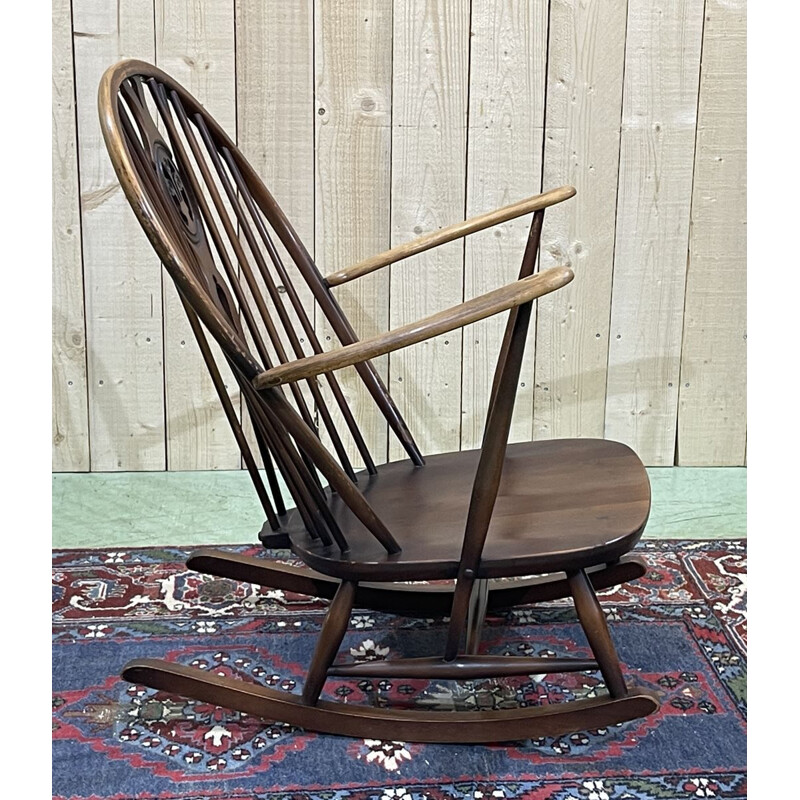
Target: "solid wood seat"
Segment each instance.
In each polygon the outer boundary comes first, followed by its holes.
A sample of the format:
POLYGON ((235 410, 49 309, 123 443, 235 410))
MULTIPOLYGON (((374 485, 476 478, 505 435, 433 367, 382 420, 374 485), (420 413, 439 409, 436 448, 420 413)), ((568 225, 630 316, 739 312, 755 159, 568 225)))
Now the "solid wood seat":
MULTIPOLYGON (((514 444, 508 446, 497 498, 477 576, 490 577, 522 575, 581 568, 613 561, 632 549, 643 530, 650 510, 650 489, 646 470, 634 452, 622 443, 594 439, 567 439, 514 444)), ((429 456, 424 467, 416 467, 405 460, 380 466, 376 475, 359 474, 359 489, 401 545, 402 552, 390 555, 361 524, 338 495, 333 496, 330 507, 351 548, 346 553, 320 544, 299 527, 289 531, 293 551, 317 571, 349 580, 426 580, 455 578, 458 572, 469 501, 480 451, 474 450, 429 456)))

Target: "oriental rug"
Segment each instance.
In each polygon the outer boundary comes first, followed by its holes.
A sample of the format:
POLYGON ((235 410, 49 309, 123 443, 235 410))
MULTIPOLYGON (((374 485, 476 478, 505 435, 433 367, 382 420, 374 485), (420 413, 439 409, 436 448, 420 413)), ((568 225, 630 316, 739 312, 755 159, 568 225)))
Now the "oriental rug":
MULTIPOLYGON (((158 657, 298 692, 323 619, 324 605, 302 596, 189 572, 183 563, 188 552, 180 548, 56 551, 53 566, 53 793, 56 798, 104 800, 450 800, 457 798, 504 800, 656 800, 746 797, 745 740, 746 549, 744 541, 645 541, 636 549, 649 563, 648 575, 631 585, 600 593, 626 677, 659 692, 663 704, 657 715, 608 728, 497 745, 432 745, 319 735, 125 683, 117 673, 131 657, 158 657)), ((328 680, 324 696, 353 703, 448 709, 487 709, 592 696, 603 687, 598 672, 459 683, 414 681, 328 680)), ((485 651, 499 654, 590 655, 569 602, 557 601, 490 617, 482 645, 485 651)), ((402 618, 366 611, 354 612, 340 657, 367 659, 435 653, 443 645, 443 620, 402 618)), ((250 554, 264 551, 249 545, 227 549, 250 554)))

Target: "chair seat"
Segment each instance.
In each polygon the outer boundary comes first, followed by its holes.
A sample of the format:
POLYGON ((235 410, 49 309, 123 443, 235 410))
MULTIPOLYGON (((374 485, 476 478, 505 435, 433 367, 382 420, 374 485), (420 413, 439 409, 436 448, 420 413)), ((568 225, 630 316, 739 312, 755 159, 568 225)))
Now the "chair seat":
MULTIPOLYGON (((584 568, 616 560, 636 546, 647 520, 650 507, 650 487, 646 470, 637 455, 624 444, 600 439, 560 439, 508 445, 499 492, 477 577, 507 577, 584 568)), ((294 552, 311 567, 324 574, 348 580, 395 581, 449 579, 457 575, 471 492, 480 452, 472 450, 430 456, 424 467, 415 467, 405 461, 382 465, 375 476, 359 473, 359 489, 401 545, 402 552, 390 556, 355 517, 338 495, 331 496, 331 509, 351 548, 342 554, 335 546, 326 547, 293 524, 288 531, 294 552)))

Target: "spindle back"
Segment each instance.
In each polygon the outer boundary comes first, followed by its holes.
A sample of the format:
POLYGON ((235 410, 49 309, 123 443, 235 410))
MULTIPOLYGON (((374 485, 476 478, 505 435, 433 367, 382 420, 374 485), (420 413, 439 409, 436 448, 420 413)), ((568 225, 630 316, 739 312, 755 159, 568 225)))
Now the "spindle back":
MULTIPOLYGON (((347 545, 330 513, 318 469, 389 552, 400 549, 352 484, 357 479, 345 443, 349 436, 370 474, 376 471, 375 464, 334 374, 325 375, 335 409, 344 424, 340 432, 316 378, 307 381, 310 403, 298 384, 290 384, 291 403, 280 388, 255 392, 251 382, 254 376, 275 365, 323 351, 322 345, 281 254, 281 246, 312 293, 318 307, 343 345, 357 341, 356 334, 297 234, 266 187, 234 143, 194 97, 168 75, 146 62, 127 60, 108 69, 99 88, 99 110, 104 138, 120 183, 139 220, 175 284, 272 528, 277 531, 286 512, 276 473, 281 473, 309 533, 346 551, 347 545), (203 330, 207 329, 219 343, 239 385, 265 467, 270 493, 264 486, 203 330), (317 418, 324 427, 337 459, 321 446, 317 418)), ((374 366, 368 361, 355 367, 362 381, 415 465, 425 462, 374 366)))

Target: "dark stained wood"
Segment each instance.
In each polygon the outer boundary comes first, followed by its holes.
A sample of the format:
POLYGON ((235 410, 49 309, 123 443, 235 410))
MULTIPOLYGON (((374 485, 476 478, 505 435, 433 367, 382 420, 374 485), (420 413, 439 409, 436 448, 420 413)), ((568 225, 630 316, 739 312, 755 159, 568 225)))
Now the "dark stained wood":
MULTIPOLYGON (((498 365, 477 467, 468 503, 468 511, 446 646, 445 659, 450 660, 457 656, 462 629, 467 621, 470 597, 474 580, 478 577, 484 556, 484 549, 506 461, 506 453, 517 386, 523 357, 528 326, 532 309, 532 301, 518 304, 508 321, 506 330, 511 330, 509 345, 498 365)), ((539 210, 534 214, 522 262, 521 274, 529 275, 518 282, 531 281, 541 277, 532 275, 540 240, 544 210, 539 210)), ((534 567, 528 571, 539 571, 534 567)))
POLYGON ((258 539, 266 549, 272 549, 285 550, 290 548, 290 540, 288 534, 279 530, 273 530, 270 526, 268 521, 265 521, 258 534, 258 539))
MULTIPOLYGON (((330 600, 338 589, 339 580, 312 570, 259 557, 246 556, 205 547, 193 553, 187 561, 187 566, 194 571, 330 600)), ((431 584, 411 583, 358 583, 354 603, 355 607, 421 617, 440 617, 450 615, 454 585, 452 581, 431 584)), ((570 587, 564 572, 512 580, 496 579, 488 581, 487 611, 497 612, 532 603, 571 597, 570 587)), ((610 565, 599 565, 586 571, 595 590, 602 590, 640 578, 646 571, 640 558, 628 555, 610 565)), ((295 520, 294 528, 302 528, 302 523, 296 520, 296 511, 289 514, 289 523, 295 520)))
POLYGON ((311 356, 268 369, 254 379, 254 385, 259 388, 288 384, 355 364, 411 345, 515 307, 563 287, 573 279, 574 274, 569 268, 559 267, 531 276, 467 301, 450 309, 379 335, 347 345, 339 349, 311 356))
POLYGON ((494 677, 500 677, 598 670, 598 663, 592 659, 568 658, 533 658, 509 656, 490 656, 464 655, 449 661, 439 658, 426 657, 385 660, 335 665, 328 670, 328 676, 345 677, 402 678, 440 680, 464 680, 494 677))
MULTIPOLYGON (((312 457, 321 471, 330 482, 337 493, 336 497, 344 500, 348 509, 388 555, 396 555, 400 550, 400 546, 383 521, 373 510, 364 496, 348 479, 319 441, 308 429, 303 426, 296 414, 275 389, 262 391, 261 397, 265 400, 265 405, 271 409, 280 422, 312 457)), ((343 556, 349 551, 349 547, 341 551, 343 556)))
MULTIPOLYGON (((237 188, 263 243, 274 265, 279 278, 308 341, 314 353, 322 353, 323 349, 315 331, 313 324, 310 320, 260 214, 243 180, 234 158, 228 148, 223 148, 223 156, 236 184, 237 188)), ((326 375, 327 381, 340 412, 369 473, 373 474, 377 471, 374 462, 335 376, 330 373, 326 375)), ((294 336, 292 340, 293 344, 297 338, 287 320, 283 325, 289 337, 294 336)), ((257 260, 265 282, 269 280, 268 270, 262 268, 263 258, 257 260)), ((278 308, 282 308, 283 304, 279 297, 273 300, 278 308)), ((257 244, 251 243, 255 257, 259 252, 257 244)))
POLYGON ((606 697, 507 710, 458 712, 404 710, 322 701, 313 706, 306 705, 299 695, 270 689, 261 685, 225 678, 206 671, 169 662, 141 658, 128 664, 123 671, 124 680, 222 706, 267 719, 283 721, 309 730, 347 736, 416 742, 486 743, 518 740, 542 736, 555 736, 574 731, 606 727, 653 713, 660 706, 657 697, 642 688, 619 701, 606 697))
MULTIPOLYGON (((220 155, 215 148, 208 129, 201 115, 194 115, 210 157, 224 188, 228 200, 234 210, 240 229, 244 235, 267 291, 294 352, 296 358, 304 358, 303 347, 294 329, 280 294, 270 273, 266 260, 260 250, 258 241, 239 200, 239 196, 224 166, 220 155)), ((355 481, 355 475, 344 445, 316 380, 310 379, 305 382, 311 393, 316 410, 320 415, 342 466, 349 477, 355 481)), ((266 326, 280 363, 289 361, 277 328, 273 322, 252 270, 245 262, 242 267, 262 319, 266 326)), ((281 259, 273 247, 269 252, 276 268, 281 259)), ((367 452, 368 464, 372 461, 367 452)), ((359 437, 358 441, 363 444, 363 438, 359 437)), ((237 250, 243 257, 245 252, 237 250)), ((284 269, 280 274, 286 274, 284 269)))
MULTIPOLYGON (((312 478, 305 461, 296 451, 288 437, 281 436, 270 419, 270 410, 259 402, 259 397, 248 381, 236 375, 256 430, 269 446, 269 453, 274 457, 288 488, 296 503, 297 510, 303 521, 306 530, 313 539, 319 540, 325 545, 330 545, 333 531, 329 531, 325 521, 322 517, 322 508, 318 504, 321 489, 312 478)), ((325 511, 330 515, 326 502, 325 511)), ((340 532, 336 532, 336 536, 340 539, 340 532)))
MULTIPOLYGON (((534 603, 547 602, 571 596, 568 581, 562 572, 538 577, 531 580, 521 579, 491 582, 488 601, 487 610, 492 612, 534 603)), ((612 563, 588 568, 585 571, 596 590, 603 590, 636 580, 644 575, 647 570, 642 560, 635 556, 627 555, 612 563)))
POLYGON ((476 655, 479 651, 482 633, 488 608, 489 590, 489 579, 481 578, 474 581, 472 587, 465 630, 465 638, 464 653, 468 655, 476 655))
POLYGON ((322 690, 330 666, 336 656, 347 628, 355 596, 356 583, 344 580, 339 586, 329 608, 319 636, 302 692, 302 700, 311 705, 316 703, 322 690))
MULTIPOLYGON (((558 571, 610 562, 630 551, 640 537, 650 510, 650 488, 646 470, 628 446, 607 440, 565 439, 509 444, 493 514, 476 577, 506 577, 558 571)), ((323 548, 299 531, 291 531, 292 551, 317 571, 339 577, 370 581, 432 580, 457 578, 468 510, 480 452, 476 450, 430 456, 424 468, 416 468, 404 461, 381 465, 378 474, 360 482, 359 489, 375 513, 394 534, 403 551, 390 557, 356 522, 342 497, 332 496, 331 509, 350 544, 346 555, 323 548)))
POLYGON ((579 619, 602 673, 610 695, 615 698, 623 698, 627 692, 616 651, 608 629, 607 621, 589 580, 583 570, 568 573, 568 578, 579 619))
POLYGON ((326 281, 331 286, 339 285, 372 272, 380 268, 397 262, 440 245, 516 218, 532 212, 539 211, 573 197, 576 192, 574 187, 564 186, 469 219, 437 230, 413 240, 399 245, 385 252, 368 258, 350 267, 327 276, 326 281))
MULTIPOLYGON (((271 504, 258 471, 256 463, 218 369, 199 321, 190 306, 181 298, 190 325, 215 388, 223 406, 224 412, 233 432, 247 469, 266 514, 271 529, 276 532, 280 527, 280 523, 271 504)), ((266 464, 267 472, 272 470, 272 463, 267 459, 266 464)), ((274 492, 276 496, 280 496, 278 492, 274 492)))
MULTIPOLYGON (((520 309, 516 307, 511 310, 508 318, 493 378, 488 405, 489 410, 494 408, 499 390, 502 377, 507 371, 509 352, 517 325, 517 319, 520 309)), ((518 279, 526 278, 533 274, 536 264, 536 256, 541 236, 544 212, 540 211, 535 216, 532 223, 524 257, 521 266, 518 279)))
MULTIPOLYGON (((239 313, 245 320, 249 334, 262 364, 272 363, 266 345, 252 309, 242 288, 236 268, 229 256, 225 241, 215 221, 213 207, 231 239, 230 222, 215 185, 209 179, 209 171, 200 151, 195 137, 183 118, 178 119, 186 135, 190 150, 200 168, 201 175, 197 176, 192 168, 188 152, 178 132, 178 127, 168 109, 164 85, 149 82, 151 92, 166 126, 177 164, 166 154, 162 159, 162 164, 172 164, 168 172, 177 188, 167 191, 173 199, 176 191, 186 198, 179 208, 183 217, 186 207, 192 210, 192 221, 183 238, 184 249, 193 251, 193 255, 200 258, 199 266, 206 283, 207 294, 212 301, 216 298, 224 316, 235 325, 239 313), (216 267, 217 261, 222 264, 227 283, 233 291, 233 297, 224 291, 224 283, 216 267), (209 237, 214 246, 215 260, 208 245, 209 237), (199 209, 199 215, 193 211, 195 206, 199 209)), ((214 335, 218 326, 212 323, 210 329, 214 335)))
POLYGON ((126 61, 108 69, 98 91, 101 126, 115 171, 132 208, 175 284, 266 514, 265 543, 290 548, 307 566, 299 567, 209 550, 195 552, 186 563, 192 569, 332 600, 300 696, 161 661, 136 660, 123 669, 125 679, 322 732, 413 741, 487 742, 566 733, 588 727, 603 727, 654 712, 659 702, 645 691, 628 692, 595 590, 639 577, 645 568, 628 554, 641 536, 650 510, 649 481, 640 459, 622 443, 588 439, 556 440, 508 445, 510 423, 533 300, 570 282, 574 273, 565 265, 534 274, 545 208, 574 196, 572 187, 564 187, 437 231, 324 278, 277 203, 227 134, 186 90, 159 69, 140 61, 126 61), (402 328, 360 342, 330 288, 408 256, 529 212, 534 212, 518 280, 402 328), (370 359, 503 311, 510 311, 492 388, 481 450, 435 455, 426 462, 370 359), (489 712, 439 712, 376 708, 318 701, 327 677, 397 677, 456 680, 598 669, 602 671, 610 696, 590 700, 489 712), (486 611, 571 595, 595 658, 535 658, 477 655, 486 611), (355 604, 402 613, 450 616, 444 652, 418 658, 333 666, 355 604), (333 372, 352 364, 410 460, 376 467, 333 372), (270 500, 205 336, 206 330, 217 340, 239 386, 265 466, 270 500), (280 242, 342 346, 324 352, 272 237, 280 242), (355 443, 367 469, 356 475, 348 456, 344 433, 355 443), (340 415, 332 413, 316 379, 324 374, 340 415), (293 510, 284 505, 278 474, 294 500, 293 510), (322 444, 317 417, 328 433, 333 453, 322 444), (145 98, 148 91, 156 106, 154 117, 145 98), (293 311, 302 330, 292 329, 293 311), (305 380, 311 404, 300 388, 305 380))

